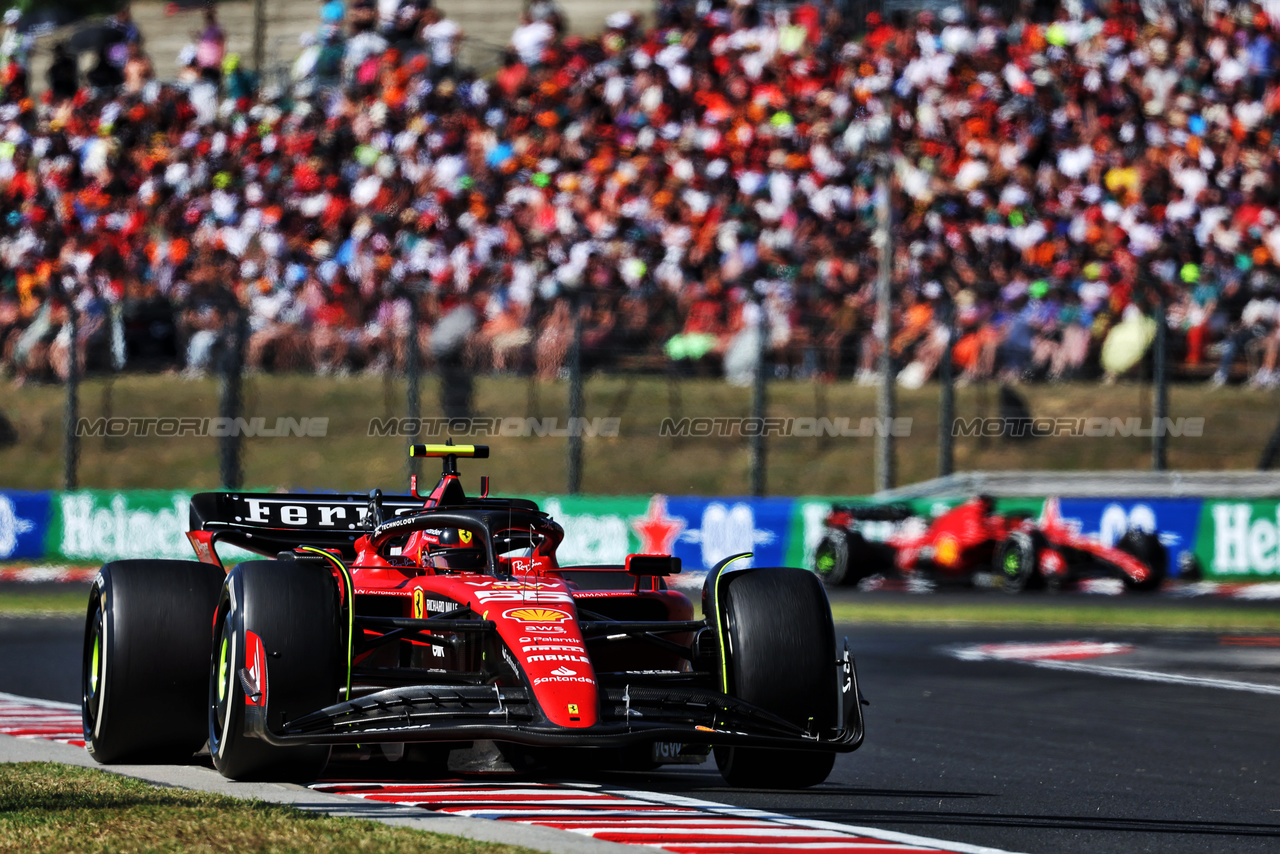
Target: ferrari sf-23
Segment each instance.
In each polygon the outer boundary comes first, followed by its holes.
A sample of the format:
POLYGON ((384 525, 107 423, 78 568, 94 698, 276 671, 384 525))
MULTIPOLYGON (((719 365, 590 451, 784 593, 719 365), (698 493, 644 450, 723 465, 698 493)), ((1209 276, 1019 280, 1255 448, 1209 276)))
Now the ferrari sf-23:
POLYGON ((1057 498, 1048 499, 1039 520, 1020 513, 996 513, 990 496, 978 496, 961 503, 927 522, 903 505, 835 506, 825 519, 824 536, 815 550, 814 569, 828 586, 854 584, 871 575, 897 574, 940 581, 971 581, 978 572, 993 575, 1003 590, 1012 594, 1035 588, 1061 589, 1092 577, 1118 578, 1130 591, 1157 590, 1167 573, 1168 556, 1156 533, 1131 527, 1112 547, 1083 533, 1061 517, 1057 498), (892 523, 890 535, 877 541, 864 535, 864 523, 892 523))
POLYGON ((703 762, 710 752, 727 783, 739 786, 806 787, 825 780, 837 754, 858 748, 865 734, 856 671, 847 643, 838 651, 828 599, 818 577, 805 569, 752 567, 744 554, 723 559, 706 575, 699 619, 690 600, 665 582, 682 568, 674 556, 633 554, 621 565, 560 567, 555 556, 564 530, 531 500, 489 497, 487 477, 477 498, 463 493, 457 458, 489 456, 486 445, 413 445, 412 455, 443 458, 443 475, 429 495, 406 495, 203 493, 192 496, 189 537, 199 560, 127 560, 103 565, 91 588, 83 660, 83 727, 88 751, 99 761, 186 761, 206 746, 217 769, 228 778, 308 781, 320 775, 335 747, 378 746, 388 755, 434 767, 453 750, 487 747, 519 770, 647 770, 667 762, 703 762), (225 568, 217 547, 234 546, 267 556, 225 568))

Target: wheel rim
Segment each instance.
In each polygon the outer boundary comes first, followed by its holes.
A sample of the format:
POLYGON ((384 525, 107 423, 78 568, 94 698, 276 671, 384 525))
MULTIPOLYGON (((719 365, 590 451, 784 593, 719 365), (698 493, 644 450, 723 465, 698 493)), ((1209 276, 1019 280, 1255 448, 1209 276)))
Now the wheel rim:
POLYGON ((234 673, 232 664, 235 654, 235 646, 231 631, 231 617, 229 613, 218 622, 219 631, 215 639, 215 647, 218 651, 217 667, 211 669, 214 682, 212 690, 210 738, 212 751, 217 755, 230 722, 233 693, 230 682, 234 673))
POLYGON ((100 635, 95 631, 91 655, 90 670, 90 696, 96 698, 99 681, 100 647, 100 635))
POLYGON ((816 567, 819 574, 825 576, 830 575, 835 566, 835 557, 833 551, 829 548, 820 548, 816 556, 816 567))
POLYGON ((229 668, 228 653, 228 640, 224 633, 221 643, 220 656, 218 675, 217 694, 218 704, 220 708, 224 706, 227 691, 226 680, 227 672, 229 668))
POLYGON ((1003 563, 1003 569, 1006 576, 1015 577, 1020 574, 1022 564, 1020 550, 1013 546, 1006 554, 1003 563))
POLYGON ((97 734, 101 717, 105 682, 105 661, 103 637, 104 617, 99 600, 94 613, 91 645, 86 651, 83 674, 82 707, 86 740, 92 740, 97 734))

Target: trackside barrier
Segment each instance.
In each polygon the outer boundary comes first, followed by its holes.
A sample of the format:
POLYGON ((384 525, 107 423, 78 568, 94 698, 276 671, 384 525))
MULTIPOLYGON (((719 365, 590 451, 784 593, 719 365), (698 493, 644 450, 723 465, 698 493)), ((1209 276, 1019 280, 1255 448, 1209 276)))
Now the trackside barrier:
MULTIPOLYGON (((873 499, 820 497, 780 498, 653 496, 550 496, 540 497, 539 504, 561 522, 567 534, 558 554, 563 564, 620 563, 628 553, 670 553, 680 557, 687 570, 709 567, 726 555, 751 551, 756 565, 808 565, 823 530, 823 521, 833 502, 871 504, 873 499)), ((93 490, 30 492, 0 490, 0 560, 88 565, 126 558, 192 558, 186 538, 190 492, 93 490)), ((1229 581, 1269 580, 1280 576, 1280 499, 1119 498, 1115 499, 1059 497, 1060 517, 1108 543, 1114 543, 1130 526, 1157 531, 1170 554, 1170 571, 1175 574, 1184 552, 1195 556, 1207 579, 1229 581)), ((997 498, 998 510, 1042 514, 1046 498, 997 498)), ((904 502, 920 515, 935 515, 962 499, 914 498, 904 502)), ((873 540, 888 537, 895 522, 865 523, 864 533, 873 540)), ((241 559, 248 554, 227 552, 228 559, 241 559)))

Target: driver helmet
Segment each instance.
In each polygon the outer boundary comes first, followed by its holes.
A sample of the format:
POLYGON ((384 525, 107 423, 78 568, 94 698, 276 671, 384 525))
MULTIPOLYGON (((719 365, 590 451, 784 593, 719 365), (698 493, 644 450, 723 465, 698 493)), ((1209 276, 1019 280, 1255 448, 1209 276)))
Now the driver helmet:
POLYGON ((484 571, 487 561, 486 552, 479 538, 469 530, 454 528, 424 529, 425 549, 423 555, 424 563, 429 559, 434 567, 458 571, 484 571))

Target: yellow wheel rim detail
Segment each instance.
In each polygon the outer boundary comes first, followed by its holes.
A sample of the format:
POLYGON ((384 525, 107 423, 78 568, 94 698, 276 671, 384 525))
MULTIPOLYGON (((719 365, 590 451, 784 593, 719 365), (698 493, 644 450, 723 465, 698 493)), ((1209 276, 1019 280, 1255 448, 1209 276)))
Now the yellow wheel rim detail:
POLYGON ((225 700, 227 689, 227 675, 229 670, 228 651, 228 642, 226 637, 224 636, 221 643, 220 660, 218 679, 218 702, 221 703, 225 700))
POLYGON ((90 693, 96 696, 98 689, 100 669, 100 635, 95 633, 91 656, 90 673, 90 693))

